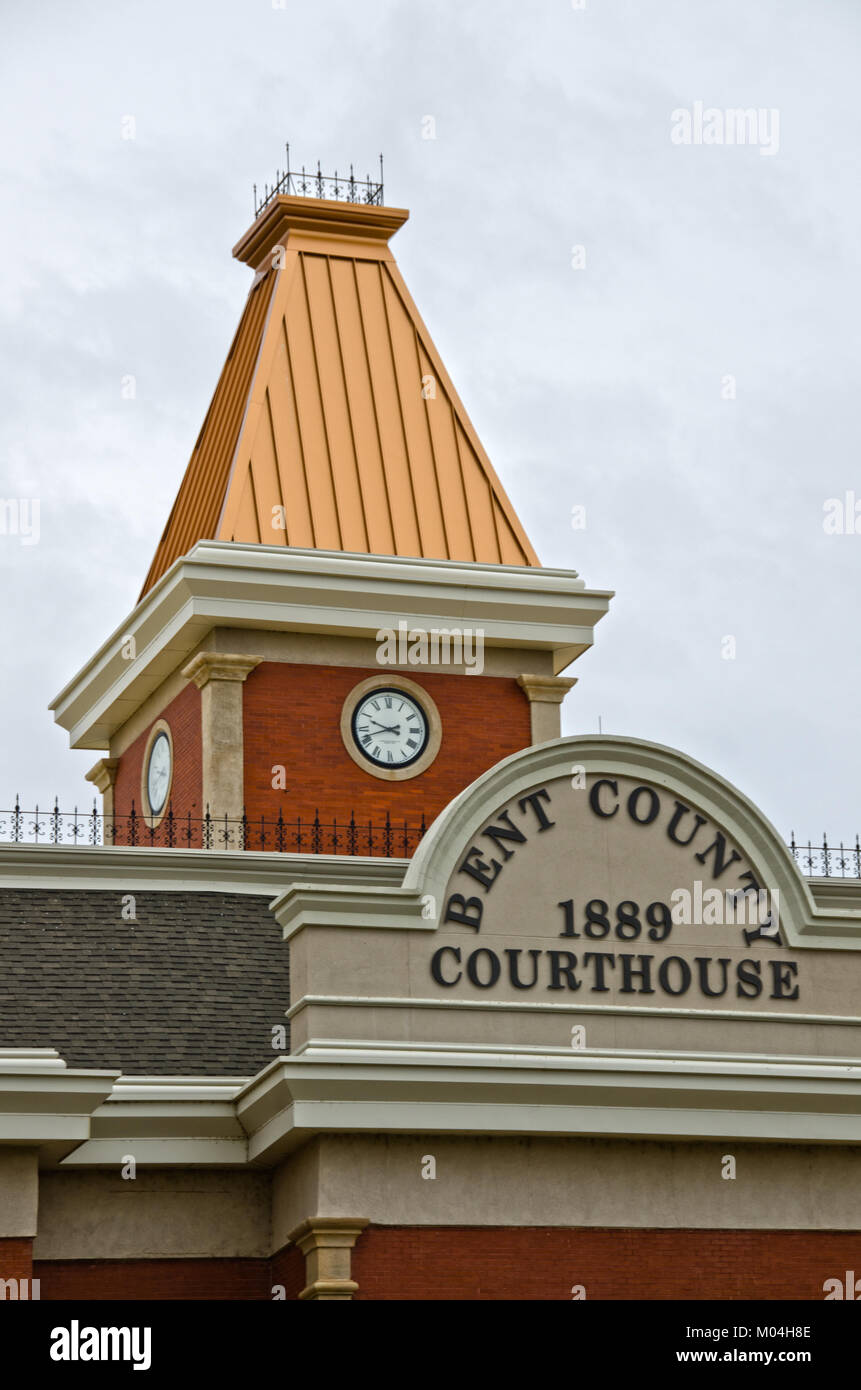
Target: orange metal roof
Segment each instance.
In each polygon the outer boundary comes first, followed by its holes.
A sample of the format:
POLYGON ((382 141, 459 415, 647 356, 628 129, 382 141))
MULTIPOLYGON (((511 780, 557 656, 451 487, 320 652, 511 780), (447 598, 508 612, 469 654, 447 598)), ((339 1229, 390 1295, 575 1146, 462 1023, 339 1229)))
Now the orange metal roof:
POLYGON ((483 449, 396 266, 387 241, 409 215, 403 210, 282 196, 270 202, 233 253, 258 271, 230 352, 143 589, 145 594, 172 563, 202 538, 402 556, 527 565, 540 564, 483 449))

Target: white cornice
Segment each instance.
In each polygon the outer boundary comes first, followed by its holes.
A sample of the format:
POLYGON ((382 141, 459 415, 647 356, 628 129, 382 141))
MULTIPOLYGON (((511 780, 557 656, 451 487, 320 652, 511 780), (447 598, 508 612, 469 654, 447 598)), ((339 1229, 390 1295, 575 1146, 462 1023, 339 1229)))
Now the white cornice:
POLYGON ((90 1133, 93 1113, 111 1093, 119 1074, 115 1070, 69 1069, 59 1054, 51 1049, 5 1049, 0 1052, 0 1145, 39 1149, 41 1164, 57 1163, 87 1139, 90 1133))
POLYGON ((94 1111, 88 1139, 66 1158, 63 1168, 119 1167, 130 1153, 140 1165, 165 1167, 242 1166, 247 1162, 247 1137, 237 1118, 234 1102, 245 1082, 235 1078, 157 1077, 121 1077, 103 1103, 94 1111))
POLYGON ((188 659, 215 625, 369 638, 406 618, 412 625, 481 629, 486 645, 554 652, 554 669, 561 670, 592 644, 594 624, 607 612, 612 591, 588 590, 575 572, 540 568, 406 559, 201 540, 188 555, 177 561, 52 703, 56 722, 69 731, 72 747, 107 748, 110 737, 171 672, 188 659), (133 661, 122 654, 134 649, 133 661))
POLYGON ((637 1054, 601 1051, 559 1054, 424 1049, 421 1044, 391 1048, 343 1047, 338 1043, 275 1062, 253 1079, 237 1098, 237 1113, 249 1136, 249 1162, 277 1163, 296 1146, 321 1133, 507 1134, 545 1136, 763 1140, 845 1143, 861 1143, 861 1063, 846 1061, 806 1061, 795 1058, 757 1058, 685 1053, 637 1054))
POLYGON ((0 888, 37 888, 91 890, 229 892, 281 898, 295 883, 331 885, 334 881, 352 888, 374 890, 399 886, 409 861, 401 859, 246 851, 226 853, 213 850, 14 844, 0 844, 0 888))
POLYGON ((327 1134, 505 1135, 699 1140, 704 1139, 861 1144, 861 1064, 855 1059, 723 1053, 550 1049, 477 1045, 341 1042, 311 1044, 299 1055, 277 1058, 247 1083, 235 1078, 118 1077, 116 1073, 67 1071, 62 1064, 27 1073, 0 1056, 0 1141, 42 1149, 42 1164, 78 1169, 121 1165, 131 1153, 140 1165, 166 1167, 273 1166, 308 1139, 327 1134))

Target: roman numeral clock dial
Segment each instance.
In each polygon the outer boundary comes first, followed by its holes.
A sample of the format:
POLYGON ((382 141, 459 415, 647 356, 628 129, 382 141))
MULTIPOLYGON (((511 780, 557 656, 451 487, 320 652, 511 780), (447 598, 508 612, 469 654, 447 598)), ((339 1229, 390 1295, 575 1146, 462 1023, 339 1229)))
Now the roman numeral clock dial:
POLYGON ((417 760, 425 750, 429 733, 428 721, 419 703, 405 692, 395 689, 380 689, 365 696, 358 704, 353 715, 353 734, 357 747, 367 760, 379 767, 404 768, 417 760))
POLYGON ((434 701, 424 688, 394 672, 386 676, 373 677, 359 683, 346 698, 341 714, 341 733, 346 750, 355 763, 371 776, 392 781, 404 780, 418 776, 430 766, 441 748, 442 724, 434 701))

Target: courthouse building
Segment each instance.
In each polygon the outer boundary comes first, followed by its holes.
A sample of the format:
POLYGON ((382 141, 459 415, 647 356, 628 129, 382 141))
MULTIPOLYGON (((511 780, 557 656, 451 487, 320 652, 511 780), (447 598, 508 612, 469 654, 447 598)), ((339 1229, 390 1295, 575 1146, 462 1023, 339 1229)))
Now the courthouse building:
POLYGON ((823 1298, 861 1267, 861 871, 854 855, 795 856, 745 793, 680 751, 637 739, 636 688, 631 688, 630 737, 560 736, 561 703, 613 597, 569 571, 542 568, 394 262, 390 242, 408 218, 369 187, 349 201, 287 182, 267 196, 233 254, 250 269, 249 299, 137 604, 51 705, 73 748, 92 749, 100 806, 90 817, 19 807, 4 816, 0 863, 0 1271, 9 1291, 52 1299, 502 1299, 823 1298))

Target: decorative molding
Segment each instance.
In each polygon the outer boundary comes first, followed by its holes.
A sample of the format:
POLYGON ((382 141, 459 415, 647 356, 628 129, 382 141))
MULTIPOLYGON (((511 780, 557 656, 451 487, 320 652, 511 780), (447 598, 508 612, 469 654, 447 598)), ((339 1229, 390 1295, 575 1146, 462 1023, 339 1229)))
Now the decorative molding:
POLYGON ((80 672, 51 702, 56 722, 69 731, 72 747, 108 748, 111 737, 179 665, 186 664, 215 626, 371 637, 406 613, 425 628, 467 626, 483 630, 485 645, 552 652, 554 670, 559 672, 592 644, 594 626, 608 610, 613 591, 589 590, 575 572, 534 567, 373 556, 253 544, 201 541, 167 571, 80 672), (130 663, 121 653, 132 635, 139 655, 130 663))
MULTIPOLYGON (((285 1015, 290 1020, 304 1009, 310 1006, 462 1010, 483 1012, 492 1011, 527 1013, 564 1014, 573 1017, 583 1014, 593 1014, 601 1016, 639 1017, 779 1023, 861 1026, 861 1016, 736 1010, 671 1007, 654 1007, 631 1004, 583 1004, 512 1000, 460 999, 450 997, 319 995, 308 994, 293 1002, 285 1015)), ((388 1046, 384 1040, 373 1046, 388 1046)))
POLYGON ((531 703, 541 703, 560 704, 569 690, 577 683, 576 678, 568 678, 556 676, 547 676, 527 674, 520 674, 517 678, 518 685, 523 689, 531 703))
POLYGON ((322 1217, 317 1216, 303 1221, 289 1233, 288 1240, 297 1246, 305 1257, 307 1284, 298 1296, 302 1300, 349 1300, 358 1289, 358 1285, 351 1277, 351 1252, 358 1238, 369 1223, 367 1218, 322 1217))
POLYGON ((408 863, 405 859, 245 851, 230 852, 119 846, 0 844, 0 888, 122 891, 242 893, 281 899, 290 887, 301 882, 305 888, 319 882, 331 888, 358 889, 397 888, 401 883, 408 863))
POLYGON ((99 792, 103 795, 114 786, 119 762, 119 758, 101 758, 85 775, 85 780, 94 784, 99 792))
POLYGON ((236 1101, 238 1115, 249 1136, 249 1161, 271 1166, 315 1135, 378 1133, 402 1134, 525 1135, 667 1139, 724 1139, 846 1144, 861 1144, 861 1064, 856 1060, 809 1061, 795 1057, 761 1059, 702 1053, 637 1054, 603 1051, 514 1055, 510 1052, 426 1051, 420 1044, 398 1048, 344 1047, 339 1044, 273 1062, 243 1089, 236 1101))
POLYGON ((263 661, 262 657, 207 651, 201 651, 182 670, 181 675, 188 680, 192 680, 201 690, 212 680, 244 682, 249 674, 263 661))
POLYGON ((296 881, 269 906, 282 929, 284 939, 289 940, 304 928, 319 926, 349 928, 360 930, 379 929, 412 930, 434 932, 437 927, 436 918, 424 918, 425 900, 414 892, 405 892, 400 885, 371 885, 324 882, 313 883, 296 881))
POLYGON ((368 678, 359 683, 350 691, 343 704, 340 723, 341 737, 347 752, 356 765, 369 775, 385 781, 400 781, 409 780, 425 772, 435 760, 440 749, 443 735, 442 721, 437 706, 428 692, 419 684, 399 674, 389 672, 368 678), (356 747, 352 729, 352 719, 357 706, 364 696, 377 689, 398 689, 409 695, 420 705, 428 721, 428 742, 420 757, 408 766, 397 768, 378 767, 367 760, 356 747))
POLYGON ((93 1113, 110 1094, 120 1074, 117 1070, 68 1069, 60 1054, 53 1049, 0 1049, 0 1145, 39 1149, 41 1166, 50 1166, 62 1160, 90 1136, 93 1113))

